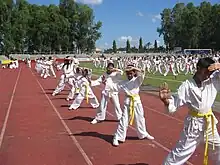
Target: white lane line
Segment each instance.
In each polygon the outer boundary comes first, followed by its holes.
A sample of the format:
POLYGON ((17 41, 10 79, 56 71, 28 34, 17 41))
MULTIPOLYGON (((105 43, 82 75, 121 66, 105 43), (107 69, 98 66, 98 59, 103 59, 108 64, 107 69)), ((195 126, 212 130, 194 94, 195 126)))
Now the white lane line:
MULTIPOLYGON (((144 107, 152 111, 167 117, 180 122, 183 123, 183 121, 171 116, 165 114, 149 107, 145 106, 144 107)), ((163 149, 168 152, 170 152, 172 151, 160 143, 155 140, 152 141, 152 142, 159 147, 163 149)), ((130 126, 129 126, 132 130, 136 131, 136 129, 134 127, 130 126)), ((193 165, 191 162, 187 161, 186 164, 191 165, 193 165)), ((108 111, 107 112, 108 114, 114 117, 114 115, 108 111)), ((96 87, 99 89, 100 89, 100 87, 96 87)), ((49 98, 47 95, 45 96, 48 98, 49 98)), ((61 115, 60 118, 62 121, 61 115)), ((50 98, 49 101, 51 102, 50 98)), ((39 82, 38 79, 37 81, 39 82)), ((45 92, 44 89, 43 91, 45 92)))
POLYGON ((159 114, 165 116, 169 118, 177 121, 181 123, 183 123, 183 121, 175 117, 173 117, 169 115, 159 111, 155 109, 151 108, 147 106, 142 106, 145 108, 149 109, 149 110, 159 114))
POLYGON ((37 82, 44 94, 48 101, 52 107, 54 111, 57 115, 61 122, 65 128, 68 134, 70 135, 72 136, 70 136, 76 146, 82 155, 88 165, 93 165, 93 164, 86 153, 85 152, 73 134, 70 129, 65 122, 61 116, 61 115, 58 111, 56 107, 55 107, 53 103, 46 93, 43 87, 37 78, 34 74, 31 69, 30 70, 32 74, 35 78, 37 82))
MULTIPOLYGON (((174 117, 168 115, 158 111, 155 109, 145 106, 143 107, 146 108, 154 112, 167 117, 177 121, 181 123, 183 123, 183 121, 174 117)), ((159 147, 163 149, 168 152, 171 152, 171 150, 166 147, 162 144, 155 140, 152 141, 152 142, 159 147)), ((136 131, 136 129, 134 127, 130 126, 129 126, 132 130, 136 131)), ((186 164, 191 165, 193 165, 191 162, 187 161, 186 164)), ((114 117, 114 115, 108 111, 107 112, 108 114, 114 117)), ((100 89, 102 88, 98 87, 96 88, 100 89)))
MULTIPOLYGON (((152 140, 152 141, 154 144, 168 152, 170 152, 172 151, 160 143, 155 140, 152 140)), ((133 127, 129 125, 130 128, 136 132, 136 129, 133 127)), ((186 164, 191 165, 193 165, 191 162, 187 161, 186 164)), ((114 117, 114 115, 108 111, 107 112, 108 114, 114 117)))
POLYGON ((20 77, 21 71, 21 66, 15 83, 12 94, 9 104, 5 118, 1 132, 0 137, 0 149, 1 147, 3 142, 4 136, 6 129, 10 113, 12 105, 14 98, 14 97, 17 87, 18 82, 20 77))

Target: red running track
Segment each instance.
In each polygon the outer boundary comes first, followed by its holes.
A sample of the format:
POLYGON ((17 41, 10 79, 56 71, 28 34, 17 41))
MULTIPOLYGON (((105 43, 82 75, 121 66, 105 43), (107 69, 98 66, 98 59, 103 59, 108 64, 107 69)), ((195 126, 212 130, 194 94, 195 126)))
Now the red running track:
MULTIPOLYGON (((90 122, 97 112, 84 102, 79 110, 68 112, 68 103, 64 100, 67 96, 67 91, 62 92, 62 94, 55 97, 51 97, 52 90, 56 87, 58 80, 52 78, 48 79, 42 79, 33 71, 23 66, 19 75, 19 71, 13 71, 8 75, 6 80, 14 83, 3 83, 0 80, 0 87, 10 96, 6 99, 0 98, 0 104, 7 102, 6 106, 0 111, 1 121, 1 130, 5 119, 5 114, 10 111, 8 120, 6 124, 5 131, 0 148, 0 165, 79 165, 87 164, 90 165, 132 165, 137 164, 148 165, 160 165, 170 149, 174 146, 179 137, 183 124, 183 119, 187 112, 187 108, 183 108, 172 117, 164 113, 164 107, 157 97, 144 93, 140 94, 144 105, 147 127, 150 133, 155 137, 155 141, 143 140, 136 139, 136 133, 133 127, 128 129, 128 137, 125 143, 116 148, 111 145, 112 138, 117 126, 113 113, 113 106, 109 102, 107 121, 96 125, 91 125, 90 122), (13 97, 11 97, 13 92, 13 87, 16 83, 16 78, 18 78, 17 85, 13 97), (11 108, 8 108, 11 98, 12 98, 11 108), (6 85, 8 86, 6 91, 6 85)), ((197 165, 202 164, 203 156, 203 145, 201 145, 189 161, 189 164, 197 165)), ((94 92, 100 101, 100 88, 94 88, 94 92)), ((216 114, 216 115, 219 120, 219 114, 216 114)), ((119 97, 122 101, 123 96, 119 97)))

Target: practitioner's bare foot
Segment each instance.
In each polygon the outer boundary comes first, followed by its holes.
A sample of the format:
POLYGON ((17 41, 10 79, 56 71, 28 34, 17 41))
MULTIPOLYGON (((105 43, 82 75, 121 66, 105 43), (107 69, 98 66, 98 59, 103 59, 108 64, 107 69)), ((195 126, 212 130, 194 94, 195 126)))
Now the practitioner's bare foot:
POLYGON ((91 123, 92 124, 96 124, 102 122, 101 120, 93 119, 91 123))
POLYGON ((76 110, 75 108, 74 110, 74 108, 70 106, 68 109, 69 111, 76 110))
POLYGON ((118 147, 119 145, 119 141, 118 140, 114 138, 112 144, 113 146, 118 147))
POLYGON ((141 140, 147 139, 150 140, 154 140, 154 137, 149 134, 147 134, 146 137, 145 137, 142 139, 141 140))

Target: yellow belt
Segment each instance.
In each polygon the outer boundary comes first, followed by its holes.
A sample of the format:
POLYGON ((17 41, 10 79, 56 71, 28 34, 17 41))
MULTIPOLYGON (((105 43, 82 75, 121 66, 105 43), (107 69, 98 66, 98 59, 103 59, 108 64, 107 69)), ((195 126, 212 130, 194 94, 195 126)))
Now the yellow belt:
MULTIPOLYGON (((194 117, 196 117, 201 118, 201 117, 205 118, 206 122, 206 126, 205 130, 206 132, 206 141, 205 145, 204 158, 204 163, 202 164, 207 165, 208 165, 208 129, 209 123, 208 123, 209 118, 211 118, 212 132, 213 138, 214 136, 214 116, 212 112, 212 109, 210 109, 210 111, 204 114, 197 112, 193 110, 191 110, 189 114, 194 117)), ((214 142, 213 140, 213 150, 215 149, 214 142)))
POLYGON ((129 95, 127 96, 131 98, 129 107, 130 109, 129 113, 130 111, 130 120, 129 124, 132 125, 134 120, 134 102, 136 97, 139 97, 139 95, 137 94, 133 95, 129 95))
POLYGON ((78 88, 76 88, 76 93, 79 93, 80 89, 78 88))

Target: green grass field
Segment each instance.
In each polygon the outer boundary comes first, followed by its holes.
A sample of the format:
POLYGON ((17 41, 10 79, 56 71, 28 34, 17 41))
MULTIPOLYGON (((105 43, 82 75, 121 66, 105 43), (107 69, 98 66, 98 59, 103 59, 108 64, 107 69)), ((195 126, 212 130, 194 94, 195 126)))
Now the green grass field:
MULTIPOLYGON (((154 74, 146 73, 146 79, 144 81, 143 85, 148 85, 157 88, 164 82, 167 82, 172 92, 176 92, 177 89, 182 82, 183 81, 191 77, 193 76, 191 75, 184 75, 184 73, 177 76, 176 80, 172 74, 168 74, 167 76, 163 76, 160 74, 154 74)), ((93 74, 98 75, 104 74, 103 73, 104 70, 100 68, 95 68, 93 64, 94 63, 89 62, 87 63, 81 63, 80 66, 83 67, 91 68, 93 70, 93 74)), ((219 101, 220 101, 220 94, 218 94, 216 100, 219 101)), ((125 79, 125 76, 124 77, 125 79)))
POLYGON ((7 59, 5 56, 1 55, 0 56, 0 61, 4 60, 8 60, 7 59))

